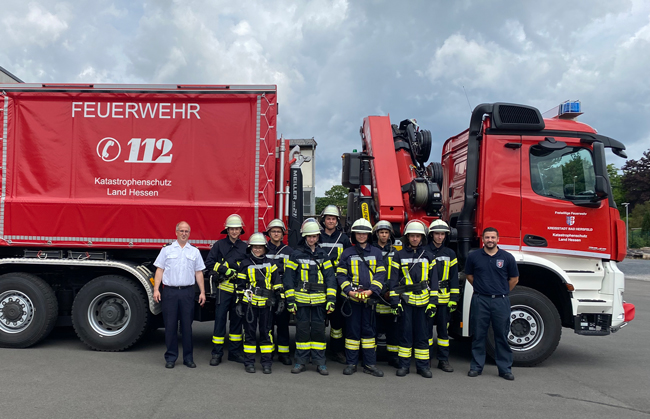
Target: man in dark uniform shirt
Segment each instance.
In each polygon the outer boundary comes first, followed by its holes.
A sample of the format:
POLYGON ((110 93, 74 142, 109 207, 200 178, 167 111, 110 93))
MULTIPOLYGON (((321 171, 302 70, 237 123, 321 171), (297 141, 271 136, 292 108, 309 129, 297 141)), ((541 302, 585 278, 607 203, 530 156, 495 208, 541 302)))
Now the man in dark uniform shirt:
POLYGON ((508 295, 518 282, 519 276, 516 261, 511 254, 498 248, 498 231, 492 227, 484 228, 482 236, 484 248, 470 253, 466 262, 465 271, 468 282, 474 287, 474 293, 472 297, 470 315, 470 329, 473 335, 472 346, 472 358, 468 376, 475 377, 481 374, 484 366, 486 353, 485 344, 490 322, 494 331, 495 347, 495 359, 499 372, 499 376, 507 380, 515 380, 511 370, 513 358, 511 349, 508 343, 507 337, 510 326, 510 301, 508 295))

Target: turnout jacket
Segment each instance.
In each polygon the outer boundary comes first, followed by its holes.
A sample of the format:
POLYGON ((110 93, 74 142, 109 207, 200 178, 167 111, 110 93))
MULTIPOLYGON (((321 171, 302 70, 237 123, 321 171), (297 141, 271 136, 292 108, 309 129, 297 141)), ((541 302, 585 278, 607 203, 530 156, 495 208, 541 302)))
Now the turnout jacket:
POLYGON ((353 301, 362 301, 349 295, 350 292, 362 289, 369 290, 378 295, 381 293, 386 277, 386 269, 383 260, 381 250, 369 244, 364 248, 354 245, 344 250, 341 256, 337 272, 337 282, 341 289, 344 296, 348 296, 353 301))
POLYGON ((450 301, 458 302, 460 297, 458 271, 458 264, 455 252, 444 245, 438 248, 433 243, 429 243, 429 250, 433 255, 436 260, 436 266, 438 274, 438 304, 446 304, 450 301))
POLYGON ((337 285, 333 267, 324 250, 317 244, 313 253, 303 239, 286 262, 286 269, 283 277, 283 281, 286 299, 288 304, 295 303, 299 306, 307 306, 318 305, 336 301, 336 293, 337 285))
POLYGON ((274 292, 280 293, 282 289, 282 284, 278 272, 278 268, 272 260, 265 256, 258 258, 249 253, 246 258, 242 261, 239 272, 237 276, 237 287, 238 293, 244 294, 243 302, 260 307, 273 305, 275 299, 274 292), (250 290, 250 302, 244 291, 250 290))
POLYGON ((351 244, 349 237, 337 226, 331 236, 327 234, 324 229, 321 232, 319 239, 319 243, 327 255, 328 259, 330 259, 335 270, 338 265, 341 255, 345 249, 349 248, 351 244))
MULTIPOLYGON (((391 266, 395 251, 397 251, 390 241, 384 247, 380 247, 378 243, 372 244, 376 247, 381 250, 383 258, 383 263, 386 270, 386 279, 383 286, 381 294, 384 298, 388 301, 387 293, 389 292, 389 286, 391 271, 392 271, 391 266)), ((391 307, 385 304, 381 299, 380 302, 376 307, 376 312, 379 314, 392 314, 391 307)))
POLYGON ((389 296, 392 305, 397 305, 400 301, 400 297, 404 303, 414 306, 425 306, 429 304, 437 304, 438 300, 437 289, 438 291, 438 274, 436 266, 436 261, 433 255, 428 251, 426 247, 420 246, 414 249, 406 245, 403 249, 395 252, 391 265, 392 270, 389 284, 390 292, 389 296))
MULTIPOLYGON (((293 251, 291 247, 281 242, 280 246, 275 246, 271 241, 267 241, 267 247, 268 251, 266 255, 278 268, 278 272, 281 283, 286 268, 286 264, 290 257, 293 251)), ((281 293, 281 298, 285 298, 284 292, 281 293)))
MULTIPOLYGON (((208 255, 205 263, 208 271, 214 271, 223 276, 229 268, 238 271, 240 263, 246 256, 247 245, 238 238, 234 243, 227 237, 214 243, 208 255)), ((226 292, 234 293, 236 280, 227 279, 219 283, 218 288, 226 292)))

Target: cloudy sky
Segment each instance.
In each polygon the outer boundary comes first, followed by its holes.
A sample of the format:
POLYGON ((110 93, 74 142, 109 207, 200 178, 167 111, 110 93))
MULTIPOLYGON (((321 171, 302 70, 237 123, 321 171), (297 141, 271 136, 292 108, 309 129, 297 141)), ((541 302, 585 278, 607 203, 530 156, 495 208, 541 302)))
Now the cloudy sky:
MULTIPOLYGON (((444 140, 468 127, 470 108, 484 102, 513 102, 536 106, 543 112, 568 99, 582 101, 584 115, 579 119, 627 145, 629 157, 638 159, 650 146, 650 3, 646 0, 533 1, 423 0, 315 0, 311 1, 137 0, 4 1, 0 18, 0 65, 26 82, 277 84, 280 109, 277 132, 288 138, 316 138, 317 144, 317 196, 340 181, 340 155, 360 146, 358 130, 364 116, 390 114, 393 122, 415 117, 422 128, 432 130, 434 141, 432 159, 438 160, 444 140)), ((620 167, 625 161, 609 153, 609 161, 620 167)))

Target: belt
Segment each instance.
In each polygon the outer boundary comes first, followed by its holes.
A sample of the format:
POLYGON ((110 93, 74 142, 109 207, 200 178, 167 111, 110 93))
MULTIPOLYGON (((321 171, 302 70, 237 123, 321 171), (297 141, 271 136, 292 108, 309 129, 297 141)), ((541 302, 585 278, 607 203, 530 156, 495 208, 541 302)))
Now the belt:
POLYGON ((175 286, 167 285, 163 284, 163 288, 180 289, 178 290, 185 289, 195 286, 193 285, 179 286, 175 286))
POLYGON ((424 290, 428 288, 428 284, 426 281, 422 281, 416 284, 402 285, 398 286, 393 289, 393 292, 397 294, 402 294, 406 292, 415 292, 424 290))
POLYGON ((325 292, 326 288, 325 284, 303 282, 301 291, 308 291, 325 292))
POLYGON ((489 294, 485 294, 477 293, 475 292, 474 294, 485 297, 493 298, 505 298, 509 296, 506 294, 499 294, 495 295, 489 294))

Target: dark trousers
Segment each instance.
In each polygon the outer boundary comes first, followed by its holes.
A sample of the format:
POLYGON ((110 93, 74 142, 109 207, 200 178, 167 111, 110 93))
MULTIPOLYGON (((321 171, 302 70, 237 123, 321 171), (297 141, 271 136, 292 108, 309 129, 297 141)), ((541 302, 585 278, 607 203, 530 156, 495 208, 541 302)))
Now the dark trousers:
POLYGON ((495 360, 500 374, 510 373, 513 360, 512 351, 508 343, 507 338, 510 325, 510 301, 508 297, 495 297, 480 295, 475 293, 472 297, 470 317, 470 330, 473 336, 472 345, 472 359, 470 365, 470 370, 482 371, 485 363, 486 352, 485 343, 490 323, 494 332, 495 346, 495 360))
MULTIPOLYGON (((376 313, 376 323, 377 335, 385 335, 385 342, 383 342, 385 346, 385 355, 389 358, 393 358, 398 356, 398 338, 396 317, 392 314, 376 313)), ((379 349, 380 342, 378 339, 377 344, 379 349)))
POLYGON ((450 319, 450 311, 447 304, 437 305, 436 315, 431 320, 431 326, 428 327, 428 331, 432 334, 429 343, 432 350, 434 344, 433 337, 433 327, 436 327, 437 338, 436 342, 437 346, 437 352, 436 356, 439 361, 448 361, 449 357, 449 345, 448 326, 450 319))
POLYGON ((225 340, 226 328, 226 324, 229 316, 230 323, 229 344, 229 354, 236 354, 241 353, 243 337, 242 326, 242 319, 235 313, 235 307, 236 295, 219 289, 217 297, 217 304, 215 312, 215 319, 213 337, 213 344, 212 355, 223 356, 223 347, 225 340))
POLYGON ((416 360, 416 367, 419 369, 429 368, 429 361, 430 357, 429 348, 429 338, 428 327, 431 323, 427 319, 425 312, 425 306, 415 306, 407 304, 403 304, 403 311, 399 319, 399 327, 400 329, 398 355, 401 368, 409 368, 412 351, 416 360))
POLYGON ((376 345, 375 341, 376 331, 374 307, 361 303, 350 301, 351 315, 346 318, 345 327, 346 336, 345 341, 345 347, 346 361, 348 365, 357 365, 359 361, 359 351, 361 347, 363 354, 363 360, 365 365, 376 365, 376 345))
POLYGON ((245 338, 243 348, 244 351, 245 365, 254 365, 257 346, 257 333, 259 328, 259 343, 261 355, 261 362, 262 366, 271 366, 274 347, 272 336, 272 313, 270 307, 258 307, 254 306, 250 307, 246 303, 245 306, 247 314, 247 318, 244 322, 245 338), (251 323, 248 322, 249 318, 253 320, 251 323))
POLYGON ((276 325, 276 341, 279 354, 288 355, 290 350, 290 338, 289 329, 290 317, 290 313, 285 309, 281 314, 274 316, 274 320, 276 325))
POLYGON ((325 356, 325 350, 326 346, 325 339, 325 320, 326 312, 325 303, 313 306, 298 306, 297 309, 296 319, 297 323, 296 328, 296 343, 295 360, 296 364, 306 364, 311 356, 312 363, 316 365, 325 365, 326 361, 325 356))
POLYGON ((337 295, 337 299, 335 309, 329 316, 330 328, 330 351, 333 353, 344 352, 344 334, 345 318, 342 314, 341 311, 345 298, 337 295))
POLYGON ((164 355, 166 362, 175 362, 178 358, 178 325, 180 320, 180 327, 182 336, 183 354, 183 362, 188 363, 193 361, 192 325, 194 314, 194 302, 195 292, 193 287, 182 289, 163 286, 162 296, 161 300, 163 319, 165 330, 165 341, 167 349, 164 355))

